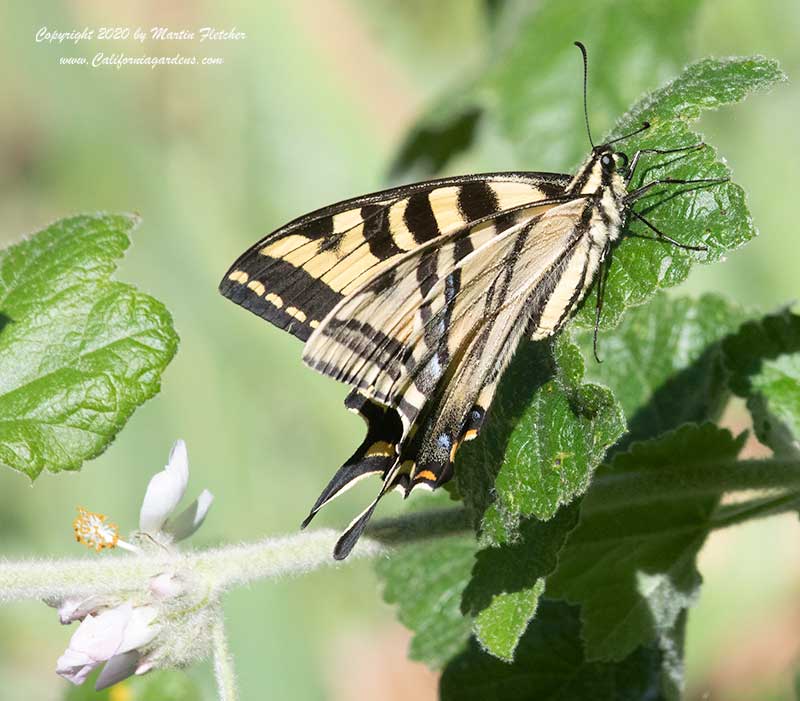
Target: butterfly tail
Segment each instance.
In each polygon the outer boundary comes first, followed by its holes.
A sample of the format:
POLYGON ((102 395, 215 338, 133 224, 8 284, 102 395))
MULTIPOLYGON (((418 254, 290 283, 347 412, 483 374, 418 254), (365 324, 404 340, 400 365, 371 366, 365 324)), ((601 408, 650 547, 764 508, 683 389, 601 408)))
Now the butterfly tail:
POLYGON ((363 442, 355 452, 339 469, 319 496, 306 519, 302 523, 301 528, 305 528, 321 508, 366 477, 372 475, 380 475, 385 479, 397 462, 396 445, 402 434, 402 424, 396 411, 387 408, 354 391, 345 399, 345 406, 362 417, 367 425, 367 434, 363 442))
POLYGON ((359 516, 354 519, 338 540, 334 547, 333 556, 335 560, 343 560, 350 554, 364 530, 375 510, 379 501, 386 492, 383 488, 378 495, 368 507, 359 516))

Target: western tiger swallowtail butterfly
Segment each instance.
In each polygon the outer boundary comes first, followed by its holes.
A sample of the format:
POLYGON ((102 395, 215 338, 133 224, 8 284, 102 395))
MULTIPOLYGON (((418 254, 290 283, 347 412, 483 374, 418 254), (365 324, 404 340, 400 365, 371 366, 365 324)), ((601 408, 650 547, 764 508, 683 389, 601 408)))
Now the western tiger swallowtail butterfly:
POLYGON ((300 217, 262 238, 236 260, 219 284, 222 295, 304 341, 303 361, 312 368, 353 387, 344 404, 365 419, 367 427, 365 440, 326 485, 303 524, 304 528, 323 506, 365 476, 378 475, 382 483, 374 500, 350 525, 335 545, 334 558, 343 559, 352 550, 382 496, 395 487, 407 495, 417 487, 435 489, 452 478, 454 457, 460 445, 478 434, 492 403, 501 376, 522 338, 543 339, 558 333, 597 279, 599 318, 611 249, 630 216, 645 223, 659 239, 685 249, 706 250, 674 241, 630 208, 634 202, 654 187, 665 184, 712 183, 720 180, 655 180, 630 191, 628 187, 642 155, 687 152, 703 144, 671 149, 641 149, 629 157, 614 145, 650 127, 648 123, 626 136, 598 145, 592 144, 586 100, 587 62, 585 46, 576 42, 584 56, 584 113, 592 151, 574 175, 536 172, 500 172, 444 178, 401 186, 339 202, 300 217))

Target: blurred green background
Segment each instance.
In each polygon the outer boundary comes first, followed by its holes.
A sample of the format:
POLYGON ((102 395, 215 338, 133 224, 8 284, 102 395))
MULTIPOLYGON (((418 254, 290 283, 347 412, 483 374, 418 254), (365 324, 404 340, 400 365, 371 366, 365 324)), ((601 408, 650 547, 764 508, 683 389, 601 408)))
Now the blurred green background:
MULTIPOLYGON (((298 0, 262 3, 161 2, 115 3, 78 0, 68 2, 4 3, 0 11, 0 95, 0 241, 5 245, 63 215, 91 210, 136 210, 145 220, 118 275, 166 302, 183 342, 164 378, 162 394, 139 410, 110 449, 75 475, 43 475, 33 488, 22 475, 0 472, 0 556, 79 555, 70 528, 77 504, 105 512, 125 530, 134 529, 146 484, 179 436, 188 442, 192 471, 190 492, 210 488, 217 500, 194 545, 241 541, 295 530, 322 486, 361 438, 361 423, 340 407, 347 389, 302 367, 299 343, 218 296, 215 285, 232 260, 261 235, 307 210, 381 187, 400 138, 432 97, 479 64, 489 51, 483 0, 298 0), (181 53, 224 57, 222 66, 95 68, 57 65, 59 56, 92 56, 102 45, 37 45, 33 34, 42 26, 60 30, 104 26, 235 27, 247 33, 246 40, 198 44, 113 44, 132 55, 181 53)), ((382 600, 368 563, 353 563, 296 580, 259 585, 229 596, 226 609, 244 699, 434 699, 436 676, 403 658, 408 638, 382 600)), ((688 638, 689 696, 719 699, 790 699, 800 652, 800 557, 797 519, 789 516, 714 535, 700 560, 706 583, 699 605, 691 614, 688 638)), ((746 188, 762 237, 721 264, 696 270, 682 291, 717 290, 744 304, 771 310, 798 295, 796 228, 793 223, 798 177, 800 90, 792 83, 704 120, 700 128, 728 159, 738 182, 746 188)), ((800 4, 795 0, 708 0, 699 14, 686 62, 708 55, 763 53, 779 59, 790 77, 800 75, 800 4)), ((67 685, 52 670, 71 633, 41 603, 0 608, 0 698, 60 700, 67 685)), ((367 496, 359 490, 330 507, 319 522, 344 525, 367 496)), ((211 700, 214 686, 209 667, 187 671, 211 700)), ((579 110, 580 73, 565 88, 579 110)), ((574 163, 529 163, 528 168, 569 170, 574 163)), ((593 56, 592 74, 603 74, 602 56, 593 56)), ((733 409, 729 422, 741 427, 741 414, 733 409)))

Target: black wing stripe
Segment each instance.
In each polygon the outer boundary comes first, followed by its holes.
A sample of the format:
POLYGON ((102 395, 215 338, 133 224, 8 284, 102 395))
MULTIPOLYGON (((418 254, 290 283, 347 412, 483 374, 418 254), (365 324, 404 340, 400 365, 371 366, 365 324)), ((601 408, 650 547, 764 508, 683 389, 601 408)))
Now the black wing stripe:
POLYGON ((406 226, 411 233, 416 243, 420 245, 439 236, 440 232, 429 198, 429 193, 425 192, 413 194, 409 199, 404 214, 404 219, 406 226))
MULTIPOLYGON (((406 344, 396 340, 394 334, 406 320, 400 315, 393 326, 378 336, 368 322, 355 322, 347 328, 351 338, 343 339, 343 344, 351 350, 363 362, 346 368, 338 367, 335 362, 324 363, 324 371, 316 365, 312 366, 341 381, 359 386, 366 390, 365 383, 358 381, 362 368, 369 364, 379 363, 384 372, 395 381, 391 392, 387 395, 375 393, 376 398, 394 405, 398 395, 402 394, 412 377, 404 378, 403 385, 397 385, 403 363, 406 344)), ((509 264, 506 256, 496 260, 481 273, 480 281, 494 276, 493 286, 507 270, 509 264)), ((422 333, 432 328, 432 333, 440 338, 444 338, 444 334, 436 334, 435 330, 452 311, 448 304, 434 314, 430 315, 423 327, 422 333)), ((337 336, 337 331, 342 325, 339 320, 330 319, 322 329, 326 335, 337 336)), ((453 324, 465 317, 479 302, 479 298, 470 305, 465 307, 457 317, 453 318, 453 324)), ((424 355, 423 360, 415 365, 419 370, 432 359, 434 351, 429 348, 424 355)), ((430 273, 424 280, 432 278, 430 288, 442 280, 435 268, 431 268, 430 273)), ((457 234, 465 237, 471 233, 470 229, 465 229, 457 234)), ((538 217, 525 224, 527 229, 532 227, 538 217)), ((420 258, 425 257, 426 251, 420 254, 420 258)), ((473 281, 470 287, 474 287, 477 281, 473 281)), ((430 347, 436 348, 438 342, 430 347)))
POLYGON ((497 213, 499 209, 499 202, 493 189, 484 181, 474 181, 461 186, 458 199, 458 205, 464 218, 468 221, 475 221, 497 213))
POLYGON ((388 206, 370 204, 361 208, 361 216, 365 219, 364 230, 364 235, 372 255, 381 260, 385 260, 403 253, 401 249, 396 246, 389 230, 388 206))

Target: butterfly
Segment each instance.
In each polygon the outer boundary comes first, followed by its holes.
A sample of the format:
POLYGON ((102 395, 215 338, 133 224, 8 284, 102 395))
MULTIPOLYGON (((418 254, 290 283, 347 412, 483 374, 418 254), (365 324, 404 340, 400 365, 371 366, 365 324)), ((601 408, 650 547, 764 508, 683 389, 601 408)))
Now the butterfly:
POLYGON ((661 184, 718 183, 717 179, 683 180, 667 178, 628 189, 641 156, 691 151, 703 144, 679 148, 637 150, 630 159, 612 146, 650 127, 648 123, 623 137, 595 146, 591 138, 586 97, 588 71, 585 47, 579 42, 584 68, 584 113, 592 151, 574 175, 536 172, 501 172, 443 178, 393 188, 336 203, 296 219, 258 241, 234 262, 219 285, 222 295, 305 342, 302 359, 309 367, 353 387, 344 404, 366 420, 366 436, 359 447, 334 475, 302 524, 304 528, 324 505, 367 476, 378 475, 382 483, 374 500, 353 520, 335 545, 334 558, 343 559, 351 552, 382 496, 395 488, 407 495, 416 488, 436 489, 453 477, 453 462, 460 444, 477 436, 491 406, 501 376, 522 338, 543 339, 559 332, 597 279, 595 347, 610 251, 631 216, 645 223, 659 239, 685 249, 704 251, 706 247, 685 245, 667 236, 630 207, 638 198, 661 184))

